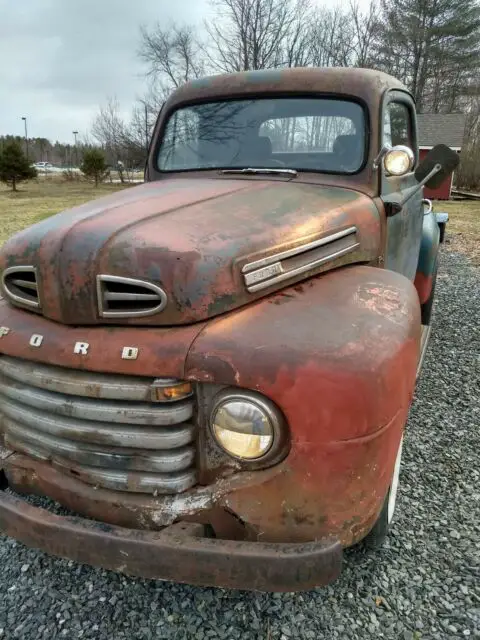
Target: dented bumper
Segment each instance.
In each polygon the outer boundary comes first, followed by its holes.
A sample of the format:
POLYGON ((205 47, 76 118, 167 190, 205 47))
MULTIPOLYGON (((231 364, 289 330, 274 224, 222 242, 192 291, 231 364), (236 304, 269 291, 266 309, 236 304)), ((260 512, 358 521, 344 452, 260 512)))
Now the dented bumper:
MULTIPOLYGON (((412 284, 399 275, 380 269, 353 267, 308 282, 207 324, 169 329, 67 327, 0 304, 0 317, 4 330, 0 347, 5 359, 29 361, 34 371, 43 371, 46 362, 82 379, 87 374, 152 377, 169 376, 194 383, 198 391, 211 385, 239 387, 262 394, 282 410, 289 428, 290 448, 285 458, 266 469, 234 466, 224 468, 207 430, 208 402, 200 392, 195 419, 197 484, 175 495, 131 491, 138 485, 114 488, 92 482, 71 464, 66 472, 51 455, 32 461, 31 451, 16 446, 11 437, 20 430, 8 426, 4 443, 14 452, 3 461, 4 478, 17 493, 47 496, 88 520, 62 519, 3 496, 0 502, 0 529, 26 543, 57 555, 138 575, 193 583, 255 589, 296 590, 331 581, 340 569, 341 549, 360 541, 370 530, 382 506, 389 485, 414 386, 420 346, 420 319, 418 297, 412 284), (122 360, 121 345, 139 348, 138 360, 122 360), (87 355, 75 354, 72 346, 78 338, 90 345, 87 355), (30 343, 33 333, 43 336, 41 348, 30 343)), ((120 424, 107 444, 118 448, 123 430, 120 424)), ((73 425, 63 414, 54 424, 63 429, 73 425)), ((71 412, 82 409, 73 401, 71 412)), ((10 405, 20 400, 13 393, 10 405)))
POLYGON ((145 531, 123 528, 76 517, 58 516, 0 490, 0 531, 15 538, 25 544, 53 555, 135 576, 153 579, 171 580, 197 585, 268 591, 291 591, 304 590, 333 581, 341 573, 342 549, 339 542, 271 543, 213 539, 205 536, 206 528, 200 523, 181 522, 157 531, 145 531))

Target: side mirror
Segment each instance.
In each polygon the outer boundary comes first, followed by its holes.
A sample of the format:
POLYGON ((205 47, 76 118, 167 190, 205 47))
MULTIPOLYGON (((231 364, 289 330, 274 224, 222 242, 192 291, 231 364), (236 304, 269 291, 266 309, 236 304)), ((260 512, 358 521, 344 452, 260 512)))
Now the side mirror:
POLYGON ((417 181, 431 189, 435 189, 441 186, 446 179, 457 167, 459 163, 459 154, 451 150, 447 145, 439 144, 430 151, 415 171, 415 177, 417 181))

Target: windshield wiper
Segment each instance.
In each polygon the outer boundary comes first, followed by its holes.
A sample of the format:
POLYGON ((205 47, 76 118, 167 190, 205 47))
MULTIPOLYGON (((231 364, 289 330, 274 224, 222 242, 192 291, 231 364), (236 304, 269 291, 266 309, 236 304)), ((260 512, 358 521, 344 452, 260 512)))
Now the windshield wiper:
POLYGON ((227 169, 221 170, 221 174, 270 174, 289 175, 293 177, 297 176, 297 171, 294 169, 272 168, 252 168, 248 168, 234 169, 227 169))

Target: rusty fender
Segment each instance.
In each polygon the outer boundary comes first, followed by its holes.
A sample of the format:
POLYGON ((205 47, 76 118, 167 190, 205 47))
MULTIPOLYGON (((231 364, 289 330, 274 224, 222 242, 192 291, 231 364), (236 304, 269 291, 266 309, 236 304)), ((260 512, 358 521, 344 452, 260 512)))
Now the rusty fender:
POLYGON ((414 389, 421 331, 418 296, 412 283, 395 272, 362 266, 344 268, 283 291, 246 308, 210 322, 196 339, 188 354, 185 373, 190 380, 220 383, 256 390, 274 401, 284 413, 291 431, 291 449, 287 458, 260 481, 229 491, 225 486, 218 502, 239 516, 243 522, 258 531, 260 539, 271 541, 296 541, 318 539, 337 539, 346 547, 365 536, 380 511, 392 476, 395 456, 407 417, 414 389))
POLYGON ((440 230, 434 213, 432 212, 423 215, 423 220, 422 237, 418 264, 414 282, 421 304, 425 303, 428 299, 432 289, 437 263, 438 253, 440 241, 440 230))

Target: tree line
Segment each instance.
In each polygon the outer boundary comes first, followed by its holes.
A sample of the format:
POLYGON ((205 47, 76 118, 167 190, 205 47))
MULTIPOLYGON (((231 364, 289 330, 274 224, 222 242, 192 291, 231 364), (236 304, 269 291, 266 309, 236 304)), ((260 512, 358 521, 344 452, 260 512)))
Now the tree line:
POLYGON ((42 162, 49 162, 61 168, 65 169, 79 165, 85 150, 94 146, 95 144, 79 141, 77 145, 71 144, 61 143, 57 141, 53 143, 48 139, 41 137, 30 137, 26 139, 22 136, 5 135, 0 137, 0 152, 9 143, 14 142, 21 147, 26 156, 31 163, 42 162))
POLYGON ((187 81, 207 74, 273 68, 304 66, 330 66, 374 68, 392 74, 404 82, 414 95, 419 112, 445 113, 462 112, 467 115, 466 138, 458 180, 466 187, 480 182, 480 0, 375 0, 365 9, 355 0, 337 7, 320 6, 312 0, 210 0, 210 14, 201 25, 158 22, 141 27, 137 54, 145 66, 146 90, 133 106, 130 119, 123 118, 116 97, 110 97, 95 117, 89 136, 75 149, 74 145, 52 144, 43 138, 29 139, 29 156, 34 160, 47 160, 60 166, 78 164, 84 150, 96 145, 103 149, 108 165, 115 167, 120 160, 128 168, 140 168, 144 165, 152 130, 161 106, 173 89, 187 81))
MULTIPOLYGON (((464 164, 479 165, 467 181, 480 183, 480 117, 480 3, 476 0, 374 0, 363 10, 357 0, 350 0, 349 4, 335 7, 319 6, 311 0, 210 0, 210 17, 201 25, 170 23, 159 23, 141 28, 138 55, 144 63, 148 89, 134 107, 130 122, 123 120, 117 103, 113 97, 98 113, 92 128, 92 136, 105 150, 110 162, 125 158, 136 164, 143 164, 152 128, 161 106, 171 91, 185 82, 207 74, 273 68, 304 66, 331 66, 372 68, 394 75, 408 86, 415 98, 419 112, 434 113, 464 112, 467 116, 464 164)), ((459 181, 466 179, 460 172, 459 181)))

